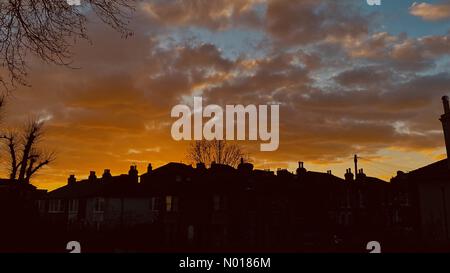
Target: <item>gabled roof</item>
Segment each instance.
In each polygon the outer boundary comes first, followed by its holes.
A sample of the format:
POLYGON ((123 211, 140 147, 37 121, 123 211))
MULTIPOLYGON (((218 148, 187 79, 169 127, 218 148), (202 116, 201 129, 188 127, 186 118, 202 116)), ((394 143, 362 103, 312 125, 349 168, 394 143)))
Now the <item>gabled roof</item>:
POLYGON ((21 183, 16 180, 6 179, 0 179, 0 187, 6 187, 13 188, 13 187, 30 190, 35 190, 37 189, 34 185, 25 183, 21 183))
POLYGON ((71 198, 83 198, 93 196, 100 194, 102 188, 105 185, 101 183, 100 180, 94 181, 84 180, 75 183, 66 185, 53 191, 49 192, 48 197, 53 199, 62 198, 60 199, 71 198))
POLYGON ((191 174, 194 170, 194 169, 191 165, 187 165, 182 163, 176 163, 172 162, 155 169, 155 170, 152 171, 152 174, 157 175, 165 175, 184 174, 191 174))
POLYGON ((450 168, 448 164, 448 159, 444 159, 433 163, 423 167, 417 169, 407 173, 398 174, 392 181, 412 181, 429 183, 432 182, 446 182, 450 183, 450 168))
POLYGON ((334 182, 345 182, 345 180, 339 177, 335 176, 331 174, 319 172, 312 171, 308 171, 304 174, 300 176, 306 176, 306 179, 311 179, 315 181, 334 182))
POLYGON ((132 178, 128 175, 122 175, 105 178, 99 178, 92 180, 84 180, 69 184, 55 190, 49 192, 48 197, 54 199, 77 198, 83 198, 99 196, 118 196, 116 197, 125 196, 135 196, 139 194, 138 184, 132 182, 132 178))
POLYGON ((412 171, 408 173, 408 175, 421 176, 442 176, 447 175, 447 177, 450 173, 450 170, 447 159, 445 159, 433 163, 428 165, 412 171))

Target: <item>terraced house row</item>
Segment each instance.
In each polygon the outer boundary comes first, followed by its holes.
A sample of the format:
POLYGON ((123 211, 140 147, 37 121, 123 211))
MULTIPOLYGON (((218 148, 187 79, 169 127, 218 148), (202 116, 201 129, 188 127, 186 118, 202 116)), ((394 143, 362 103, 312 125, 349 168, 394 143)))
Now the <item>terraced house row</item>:
MULTIPOLYGON (((449 221, 450 215, 450 163, 445 159, 407 173, 399 171, 389 182, 368 176, 355 165, 355 172, 348 168, 343 178, 327 173, 308 171, 301 161, 295 173, 280 169, 276 171, 254 169, 252 164, 242 161, 237 168, 214 163, 207 167, 201 163, 194 166, 178 163, 170 163, 155 169, 149 164, 145 173, 139 175, 136 166, 131 166, 128 174, 113 176, 108 169, 99 177, 92 171, 87 180, 78 181, 74 175, 70 176, 65 186, 50 192, 37 191, 30 185, 23 185, 21 192, 28 193, 28 200, 34 200, 38 211, 37 218, 45 239, 54 238, 80 240, 93 250, 122 251, 198 250, 245 251, 365 251, 366 242, 378 240, 386 251, 448 251, 450 243, 449 221)), ((443 97, 444 112, 440 119, 443 125, 447 151, 450 151, 450 110, 448 97, 443 97)), ((10 182, 0 181, 0 195, 11 189, 10 182)))

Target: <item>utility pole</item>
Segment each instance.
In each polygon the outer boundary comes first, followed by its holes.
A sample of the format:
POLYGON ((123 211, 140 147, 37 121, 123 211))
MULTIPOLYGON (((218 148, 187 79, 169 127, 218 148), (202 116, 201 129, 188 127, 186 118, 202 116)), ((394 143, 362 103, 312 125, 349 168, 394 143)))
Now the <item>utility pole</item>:
POLYGON ((358 161, 358 158, 356 154, 354 156, 355 172, 355 179, 358 171, 357 165, 358 161))

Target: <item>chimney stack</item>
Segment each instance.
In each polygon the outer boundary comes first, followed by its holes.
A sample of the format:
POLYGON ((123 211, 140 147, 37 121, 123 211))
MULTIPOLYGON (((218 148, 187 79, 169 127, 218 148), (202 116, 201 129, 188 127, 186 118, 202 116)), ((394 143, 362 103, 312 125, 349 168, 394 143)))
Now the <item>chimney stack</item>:
POLYGON ((296 171, 296 174, 299 176, 305 174, 307 171, 305 167, 304 169, 304 162, 298 162, 298 167, 296 171))
POLYGON ((352 181, 353 181, 354 176, 352 172, 351 173, 351 168, 347 169, 346 168, 345 180, 349 182, 352 181))
POLYGON ((442 98, 444 109, 444 113, 446 114, 450 112, 449 99, 449 97, 447 96, 443 96, 442 98))
POLYGON ((139 181, 139 179, 137 167, 136 165, 132 165, 131 164, 130 169, 128 173, 129 178, 131 182, 138 183, 139 181))
POLYGON ((355 177, 357 181, 358 180, 363 180, 366 176, 366 174, 365 174, 363 169, 362 168, 358 170, 358 172, 355 177))
POLYGON ((204 171, 205 169, 206 171, 206 165, 204 163, 200 162, 199 162, 197 163, 196 164, 196 169, 204 171))
POLYGON ((445 142, 447 154, 447 159, 449 167, 450 169, 450 160, 448 159, 450 155, 450 112, 449 97, 447 96, 443 96, 442 99, 444 111, 444 115, 441 115, 440 120, 442 124, 444 133, 445 142))
POLYGON ((69 176, 68 181, 68 185, 74 185, 76 182, 75 174, 74 176, 73 174, 69 176))
POLYGON ((111 178, 112 177, 110 169, 105 169, 103 175, 102 174, 102 179, 106 180, 111 178))
POLYGON ((97 178, 96 173, 95 171, 90 171, 90 174, 88 180, 92 182, 96 181, 97 178))

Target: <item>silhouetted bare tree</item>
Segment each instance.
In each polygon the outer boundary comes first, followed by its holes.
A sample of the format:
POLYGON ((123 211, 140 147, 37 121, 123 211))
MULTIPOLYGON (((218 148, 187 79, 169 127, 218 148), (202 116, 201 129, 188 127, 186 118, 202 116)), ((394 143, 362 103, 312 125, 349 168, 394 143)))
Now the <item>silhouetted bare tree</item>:
POLYGON ((1 0, 0 5, 0 81, 4 88, 17 83, 26 85, 27 66, 25 56, 29 53, 36 55, 42 60, 46 62, 61 65, 69 65, 72 57, 71 46, 76 39, 89 39, 86 32, 87 12, 94 12, 102 21, 121 33, 124 37, 131 34, 128 27, 130 12, 134 10, 135 0, 81 0, 82 8, 69 5, 66 0, 1 0))
POLYGON ((37 145, 42 137, 44 122, 37 119, 34 119, 29 122, 22 133, 18 133, 14 131, 8 133, 1 136, 7 149, 10 158, 9 162, 10 168, 10 179, 20 182, 29 183, 32 176, 43 167, 54 161, 55 157, 54 152, 46 152, 38 148, 37 145))
POLYGON ((246 156, 245 155, 242 147, 237 144, 228 142, 224 140, 214 140, 210 141, 204 140, 199 141, 193 141, 188 148, 187 153, 187 158, 191 161, 195 163, 204 163, 205 165, 209 165, 213 162, 227 165, 235 167, 240 163, 240 159, 246 156))

